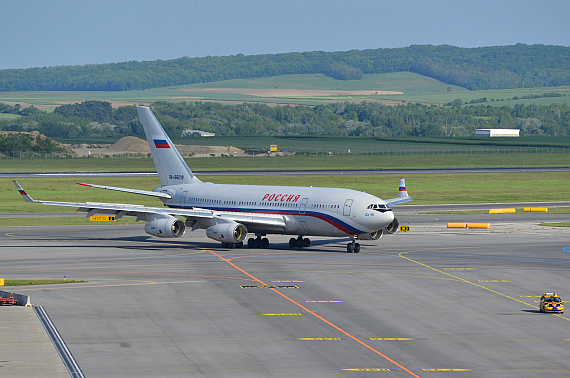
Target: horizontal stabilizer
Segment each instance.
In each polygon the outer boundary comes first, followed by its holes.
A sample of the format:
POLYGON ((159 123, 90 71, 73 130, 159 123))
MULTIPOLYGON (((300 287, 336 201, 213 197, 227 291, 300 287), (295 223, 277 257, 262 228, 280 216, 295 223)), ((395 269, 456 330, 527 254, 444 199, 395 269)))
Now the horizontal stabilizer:
POLYGON ((173 197, 170 194, 162 192, 148 191, 132 189, 116 187, 97 185, 81 183, 77 183, 77 184, 85 186, 104 189, 117 191, 136 194, 144 195, 161 198, 170 199, 173 197))

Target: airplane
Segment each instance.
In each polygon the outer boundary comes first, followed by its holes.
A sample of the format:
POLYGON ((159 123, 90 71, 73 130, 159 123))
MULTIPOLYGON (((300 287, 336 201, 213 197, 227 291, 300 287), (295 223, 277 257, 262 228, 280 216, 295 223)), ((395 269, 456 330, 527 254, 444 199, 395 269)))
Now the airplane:
POLYGON ((268 234, 281 234, 294 236, 289 241, 290 248, 303 248, 311 246, 310 239, 306 236, 349 237, 353 240, 347 244, 347 253, 359 253, 360 245, 356 240, 378 240, 384 232, 393 233, 398 230, 398 222, 390 207, 413 200, 406 191, 404 178, 400 179, 399 194, 397 198, 385 200, 363 192, 347 189, 333 188, 215 184, 201 181, 195 176, 177 150, 149 107, 137 106, 138 115, 143 126, 157 171, 161 186, 157 186, 151 191, 78 183, 85 186, 155 197, 161 200, 166 207, 146 207, 141 205, 97 203, 93 202, 81 203, 33 200, 14 179, 14 183, 25 201, 48 205, 78 207, 78 212, 87 212, 86 217, 97 216, 114 216, 114 220, 126 216, 135 216, 137 221, 146 221, 145 232, 151 235, 164 238, 181 237, 189 227, 192 231, 205 228, 207 237, 222 243, 222 248, 242 248, 248 233, 256 235, 246 241, 249 248, 269 248, 268 234))

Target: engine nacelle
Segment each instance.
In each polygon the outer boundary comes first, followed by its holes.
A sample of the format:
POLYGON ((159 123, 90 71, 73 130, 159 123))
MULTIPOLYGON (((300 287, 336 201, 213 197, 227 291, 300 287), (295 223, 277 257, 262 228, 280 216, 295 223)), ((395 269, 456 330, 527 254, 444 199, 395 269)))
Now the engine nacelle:
POLYGON ((154 220, 150 222, 145 225, 145 232, 154 236, 166 238, 178 237, 182 236, 185 232, 186 228, 184 221, 171 217, 167 218, 159 218, 154 220))
POLYGON ((385 227, 386 232, 390 233, 390 234, 394 233, 398 231, 399 223, 397 219, 395 217, 394 219, 390 224, 385 227))
POLYGON ((221 242, 230 243, 239 243, 244 241, 248 233, 247 229, 244 225, 233 222, 227 223, 220 223, 210 227, 206 231, 206 235, 210 238, 221 242))
POLYGON ((363 240, 376 240, 382 237, 383 233, 383 229, 380 229, 380 230, 370 233, 359 234, 358 237, 358 239, 363 240))

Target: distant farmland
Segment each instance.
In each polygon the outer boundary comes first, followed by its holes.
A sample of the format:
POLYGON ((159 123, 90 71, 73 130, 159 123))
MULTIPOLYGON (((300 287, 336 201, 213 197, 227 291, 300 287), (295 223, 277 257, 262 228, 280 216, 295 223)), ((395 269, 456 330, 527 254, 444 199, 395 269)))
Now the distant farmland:
POLYGON ((487 105, 498 106, 512 106, 516 103, 527 104, 534 103, 544 105, 554 103, 570 102, 566 97, 570 94, 570 87, 559 87, 472 91, 468 91, 464 88, 447 84, 431 78, 408 72, 364 75, 364 79, 348 81, 336 80, 321 74, 291 75, 263 78, 231 80, 210 83, 152 89, 115 92, 0 92, 0 102, 25 106, 33 105, 45 109, 52 109, 59 105, 90 100, 110 101, 114 107, 128 105, 147 104, 157 101, 211 101, 229 103, 256 102, 272 104, 311 105, 334 102, 351 101, 369 101, 380 102, 392 105, 405 101, 429 104, 444 104, 460 98, 464 103, 484 97, 488 99, 487 105), (541 94, 555 91, 564 96, 543 98, 510 100, 514 97, 541 94))

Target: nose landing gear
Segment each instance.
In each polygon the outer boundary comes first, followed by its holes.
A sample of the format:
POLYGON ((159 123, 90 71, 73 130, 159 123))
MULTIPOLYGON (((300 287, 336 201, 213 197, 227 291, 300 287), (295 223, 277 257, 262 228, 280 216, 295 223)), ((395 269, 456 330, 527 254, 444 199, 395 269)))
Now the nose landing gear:
POLYGON ((347 253, 359 253, 360 251, 360 244, 358 243, 356 243, 356 236, 355 236, 352 241, 352 242, 347 244, 347 253))

